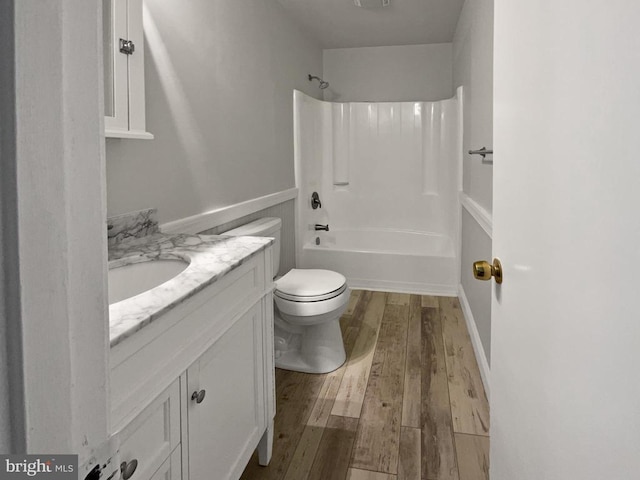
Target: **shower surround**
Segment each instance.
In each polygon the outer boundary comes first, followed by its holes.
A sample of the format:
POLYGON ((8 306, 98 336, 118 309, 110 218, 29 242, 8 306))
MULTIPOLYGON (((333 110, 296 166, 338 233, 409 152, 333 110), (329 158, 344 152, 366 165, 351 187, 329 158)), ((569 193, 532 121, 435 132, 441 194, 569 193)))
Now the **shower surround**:
POLYGON ((462 135, 462 92, 459 88, 456 97, 438 102, 380 102, 334 103, 317 100, 298 91, 294 91, 294 125, 296 182, 298 189, 296 251, 297 265, 302 268, 325 268, 344 273, 351 287, 439 295, 455 294, 459 282, 457 250, 460 227, 458 195, 461 188, 462 135), (312 192, 318 192, 323 208, 312 209, 311 202, 312 192), (329 224, 330 232, 315 231, 314 224, 329 224))

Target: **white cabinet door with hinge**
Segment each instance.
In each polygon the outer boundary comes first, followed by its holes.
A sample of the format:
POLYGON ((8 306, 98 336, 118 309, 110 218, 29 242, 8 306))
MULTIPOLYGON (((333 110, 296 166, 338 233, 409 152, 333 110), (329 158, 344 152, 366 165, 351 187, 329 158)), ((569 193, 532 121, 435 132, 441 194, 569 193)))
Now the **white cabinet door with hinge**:
POLYGON ((107 137, 152 139, 153 135, 146 131, 144 59, 143 7, 142 0, 102 0, 103 10, 104 103, 105 107, 105 133, 107 137))
POLYGON ((264 335, 266 327, 262 313, 262 301, 245 314, 211 347, 187 370, 188 434, 188 460, 189 478, 194 480, 205 479, 227 480, 239 478, 263 434, 267 425, 265 402, 264 335))
POLYGON ((637 148, 640 130, 640 2, 633 0, 588 1, 580 0, 495 0, 494 167, 493 250, 504 266, 503 284, 494 286, 492 309, 491 408, 491 480, 627 480, 640 478, 640 316, 638 309, 640 258, 640 160, 637 148))

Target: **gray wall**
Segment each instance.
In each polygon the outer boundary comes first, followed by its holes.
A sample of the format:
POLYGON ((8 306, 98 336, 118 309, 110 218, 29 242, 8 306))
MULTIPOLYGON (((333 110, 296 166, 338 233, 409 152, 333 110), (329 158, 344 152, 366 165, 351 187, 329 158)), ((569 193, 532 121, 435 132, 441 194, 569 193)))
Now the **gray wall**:
POLYGON ((435 101, 452 97, 454 92, 452 80, 452 43, 439 44, 377 47, 349 48, 323 50, 324 64, 323 78, 331 83, 329 88, 325 90, 324 99, 331 101, 412 101, 416 100, 435 101))
MULTIPOLYGON (((24 449, 12 443, 12 437, 23 437, 23 435, 12 435, 11 427, 16 428, 23 422, 18 416, 20 409, 12 411, 10 391, 15 391, 19 403, 22 399, 22 392, 10 384, 9 360, 7 346, 12 345, 19 349, 19 336, 10 326, 17 326, 18 322, 9 323, 10 313, 16 310, 14 305, 10 305, 10 300, 16 297, 15 292, 17 285, 15 258, 16 247, 15 216, 16 176, 15 159, 16 155, 15 120, 15 94, 14 16, 13 1, 2 1, 0 5, 0 44, 4 46, 0 51, 0 173, 0 256, 0 453, 6 453, 24 449)), ((20 358, 21 354, 17 352, 16 358, 20 358)))
POLYGON ((237 219, 207 230, 200 233, 203 234, 220 234, 237 227, 263 217, 278 217, 282 219, 281 242, 280 275, 282 275, 295 267, 295 200, 290 200, 285 202, 237 219))
POLYGON ((318 97, 321 91, 307 80, 307 74, 322 74, 322 49, 295 26, 277 2, 257 0, 192 0, 187 3, 146 0, 145 24, 146 50, 145 54, 147 129, 156 136, 154 140, 107 140, 108 212, 110 216, 149 207, 157 207, 160 223, 171 221, 294 187, 293 124, 293 88, 318 97))
MULTIPOLYGON (((493 0, 467 0, 464 5, 456 31, 453 46, 453 77, 455 88, 463 84, 465 105, 464 120, 464 137, 463 142, 465 151, 482 147, 492 147, 493 137, 493 0)), ((465 155, 463 160, 464 172, 464 191, 490 213, 492 209, 493 187, 493 169, 490 165, 482 164, 478 156, 465 155)))
MULTIPOLYGON (((453 70, 454 86, 464 86, 464 151, 493 146, 493 0, 467 0, 463 8, 454 39, 453 47, 454 57, 453 70)), ((471 308, 487 359, 490 362, 491 324, 491 290, 488 283, 476 281, 471 276, 471 263, 476 260, 490 260, 492 256, 492 240, 477 223, 474 218, 465 211, 463 215, 462 228, 462 252, 461 275, 462 284, 471 308)), ((486 210, 491 213, 493 193, 493 166, 481 163, 480 157, 465 155, 463 163, 463 178, 464 192, 486 210)))

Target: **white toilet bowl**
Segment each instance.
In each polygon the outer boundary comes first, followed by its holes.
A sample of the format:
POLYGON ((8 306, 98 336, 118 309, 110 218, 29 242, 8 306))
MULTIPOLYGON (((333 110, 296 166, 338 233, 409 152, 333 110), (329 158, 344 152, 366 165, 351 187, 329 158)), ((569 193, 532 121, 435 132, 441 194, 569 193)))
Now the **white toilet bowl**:
POLYGON ((285 369, 310 373, 327 373, 340 367, 346 361, 346 356, 339 321, 348 304, 350 292, 343 276, 335 272, 324 270, 312 270, 294 269, 276 281, 276 288, 274 292, 275 312, 274 326, 276 366, 285 369))
MULTIPOLYGON (((274 314, 275 359, 276 367, 284 369, 309 373, 327 373, 336 369, 344 363, 346 356, 339 321, 348 304, 350 292, 344 276, 334 271, 311 269, 293 269, 275 281, 274 300, 275 305, 274 314)), ((222 235, 243 236, 267 236, 275 238, 273 259, 275 276, 279 269, 281 220, 277 218, 263 218, 226 232, 222 235)))

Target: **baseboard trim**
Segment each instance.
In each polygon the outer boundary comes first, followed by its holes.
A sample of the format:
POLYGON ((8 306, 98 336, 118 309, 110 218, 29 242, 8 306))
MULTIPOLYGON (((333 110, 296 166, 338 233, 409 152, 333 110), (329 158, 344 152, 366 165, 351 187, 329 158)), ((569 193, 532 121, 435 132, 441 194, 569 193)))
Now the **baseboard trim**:
POLYGON ((455 286, 449 285, 433 284, 406 282, 384 281, 365 279, 351 278, 347 278, 347 282, 350 288, 357 289, 398 293, 405 293, 422 295, 441 296, 457 296, 457 291, 455 286))
POLYGON ((493 225, 492 214, 485 209, 473 199, 464 193, 460 192, 460 202, 462 206, 476 221, 490 238, 492 238, 492 231, 493 225))
POLYGON ((487 399, 490 399, 490 369, 486 354, 482 345, 478 330, 467 298, 462 283, 458 287, 458 295, 472 343, 482 379, 487 397, 487 399))
POLYGON ((195 234, 259 211, 293 199, 297 197, 298 191, 297 187, 260 197, 236 204, 213 210, 160 225, 160 230, 164 233, 180 233, 195 234))

